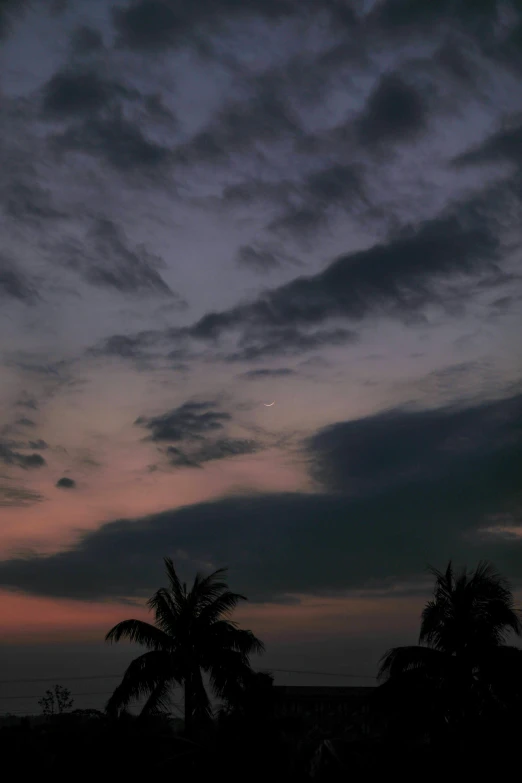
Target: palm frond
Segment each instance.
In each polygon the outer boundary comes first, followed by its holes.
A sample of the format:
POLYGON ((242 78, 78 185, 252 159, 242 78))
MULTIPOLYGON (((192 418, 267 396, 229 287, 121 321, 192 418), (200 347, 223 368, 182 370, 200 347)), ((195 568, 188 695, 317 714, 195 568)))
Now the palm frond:
POLYGON ((173 596, 175 603, 180 607, 183 605, 185 596, 183 587, 176 572, 173 562, 171 558, 165 557, 164 562, 165 567, 169 580, 170 590, 173 596))
POLYGON ((441 626, 444 622, 446 611, 446 604, 440 601, 431 600, 427 602, 421 616, 421 626, 419 636, 419 643, 425 643, 431 646, 440 647, 440 632, 441 626))
POLYGON ((193 585, 190 591, 190 601, 192 606, 202 609, 221 594, 228 590, 228 583, 222 578, 227 572, 228 568, 221 568, 205 577, 198 573, 195 578, 193 585))
POLYGON ((210 701, 201 676, 201 671, 198 667, 192 674, 191 678, 192 688, 192 694, 193 714, 199 721, 211 718, 212 714, 212 709, 210 701))
POLYGON ((378 680, 386 680, 402 676, 406 671, 421 670, 429 676, 441 676, 448 668, 448 656, 438 650, 429 647, 419 646, 404 646, 389 649, 381 659, 379 671, 377 676, 378 680))
POLYGON ((107 703, 106 710, 109 714, 116 714, 124 708, 128 706, 130 702, 153 692, 158 686, 174 680, 178 680, 179 674, 176 670, 172 656, 168 652, 157 650, 151 650, 132 661, 125 672, 121 683, 117 687, 107 703))
POLYGON ((238 688, 249 680, 252 670, 249 663, 248 656, 236 650, 230 649, 222 649, 214 653, 209 661, 207 669, 210 676, 210 684, 216 696, 220 698, 232 698, 237 696, 238 688))
POLYGON ((262 641, 257 638, 251 630, 237 628, 235 623, 228 620, 220 620, 212 624, 204 640, 209 650, 228 649, 236 651, 246 656, 257 654, 262 655, 265 651, 265 647, 262 641))
POLYGON ((121 621, 106 634, 105 641, 112 643, 117 642, 123 639, 157 650, 168 649, 171 645, 171 641, 166 633, 161 629, 151 624, 141 620, 135 619, 121 621))
POLYGON ((178 604, 166 588, 159 588, 147 602, 148 608, 154 612, 156 624, 163 631, 170 636, 174 634, 182 609, 178 604))
POLYGON ((230 614, 240 601, 247 600, 244 596, 231 592, 227 590, 216 597, 208 601, 201 609, 198 618, 201 623, 211 624, 230 614))
POLYGON ((152 691, 141 711, 139 715, 145 717, 161 711, 166 712, 171 704, 172 680, 166 680, 158 683, 152 691))

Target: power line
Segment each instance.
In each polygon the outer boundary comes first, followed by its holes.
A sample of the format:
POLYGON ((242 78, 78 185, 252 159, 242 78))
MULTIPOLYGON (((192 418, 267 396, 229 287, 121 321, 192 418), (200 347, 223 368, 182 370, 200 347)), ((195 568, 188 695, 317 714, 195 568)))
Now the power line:
MULTIPOLYGON (((11 684, 59 682, 94 680, 122 678, 122 672, 115 674, 71 676, 58 675, 54 677, 14 679, 0 680, 0 684, 11 684)), ((257 670, 260 672, 267 673, 271 672, 282 673, 307 674, 322 676, 327 676, 356 679, 367 679, 376 680, 375 676, 348 673, 334 672, 323 672, 308 670, 299 670, 281 669, 272 667, 257 670)))
MULTIPOLYGON (((41 698, 41 694, 33 694, 31 695, 14 695, 0 696, 0 699, 28 699, 41 698)), ((110 695, 113 691, 108 691, 106 692, 77 693, 71 693, 70 695, 74 697, 87 696, 99 696, 110 695)))
MULTIPOLYGON (((56 680, 66 681, 70 680, 75 681, 96 680, 122 678, 122 674, 112 674, 110 675, 86 675, 75 677, 69 677, 39 678, 4 680, 0 681, 0 684, 25 683, 56 682, 56 680)), ((271 668, 257 670, 258 672, 267 673, 275 672, 280 673, 300 674, 358 679, 367 679, 374 680, 377 678, 367 675, 352 674, 345 673, 323 672, 308 670, 298 670, 271 668)), ((3 700, 30 700, 42 698, 42 693, 37 694, 19 695, 6 695, 0 694, 0 702, 3 700)), ((102 692, 93 692, 69 693, 73 698, 86 697, 107 696, 112 695, 113 691, 106 691, 102 692)), ((142 697, 134 701, 135 706, 139 706, 145 697, 142 697)), ((180 709, 175 705, 171 705, 175 709, 180 709)), ((18 713, 9 713, 14 715, 18 713)))
POLYGON ((328 672, 322 672, 307 670, 294 670, 284 669, 269 668, 258 670, 258 671, 266 673, 272 672, 283 673, 308 674, 324 676, 340 677, 345 678, 367 679, 376 680, 375 676, 355 674, 328 672))
POLYGON ((102 679, 121 678, 123 674, 119 673, 118 674, 104 675, 74 676, 67 676, 59 675, 55 677, 41 678, 20 679, 0 680, 0 684, 23 683, 58 682, 68 681, 91 680, 102 679))

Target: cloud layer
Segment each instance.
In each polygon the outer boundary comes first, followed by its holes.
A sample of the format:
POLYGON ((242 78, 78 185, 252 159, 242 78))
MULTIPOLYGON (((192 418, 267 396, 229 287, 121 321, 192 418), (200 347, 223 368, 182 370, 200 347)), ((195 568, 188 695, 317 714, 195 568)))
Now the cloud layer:
POLYGON ((420 579, 428 562, 439 566, 452 556, 458 563, 488 555, 513 579, 522 580, 520 552, 522 537, 505 537, 503 528, 520 526, 522 455, 522 397, 516 396, 502 401, 458 410, 396 411, 350 422, 335 424, 317 433, 306 443, 313 473, 323 486, 316 494, 286 493, 229 497, 132 520, 116 520, 86 534, 70 550, 44 557, 4 560, 0 565, 0 584, 46 595, 67 595, 86 600, 147 594, 160 576, 161 556, 171 553, 182 570, 190 570, 192 563, 229 564, 236 580, 253 600, 280 600, 288 593, 324 593, 387 586, 394 582, 420 579))

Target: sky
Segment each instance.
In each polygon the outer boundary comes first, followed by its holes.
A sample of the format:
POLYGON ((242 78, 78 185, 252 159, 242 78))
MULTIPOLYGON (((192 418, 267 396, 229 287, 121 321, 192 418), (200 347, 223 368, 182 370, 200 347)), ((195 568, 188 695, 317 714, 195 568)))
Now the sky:
POLYGON ((426 569, 491 561, 521 595, 522 584, 522 220, 522 8, 518 0, 439 0, 425 4, 410 0, 50 0, 33 2, 0 2, 0 412, 0 662, 4 682, 0 684, 0 713, 33 710, 49 679, 69 686, 79 706, 101 706, 139 648, 105 645, 104 636, 115 623, 132 616, 149 619, 144 602, 164 581, 163 557, 171 556, 184 579, 228 565, 230 588, 247 596, 235 618, 262 638, 268 651, 255 667, 320 672, 325 676, 275 672, 280 684, 372 684, 380 658, 391 645, 414 643, 431 582, 426 569))

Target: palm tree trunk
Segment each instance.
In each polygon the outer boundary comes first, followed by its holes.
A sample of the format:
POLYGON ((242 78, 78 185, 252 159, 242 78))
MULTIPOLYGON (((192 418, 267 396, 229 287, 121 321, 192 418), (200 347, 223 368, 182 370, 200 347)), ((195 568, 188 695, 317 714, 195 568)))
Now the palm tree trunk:
POLYGON ((191 738, 193 731, 193 707, 192 678, 188 675, 186 675, 184 683, 184 733, 186 738, 191 738))

